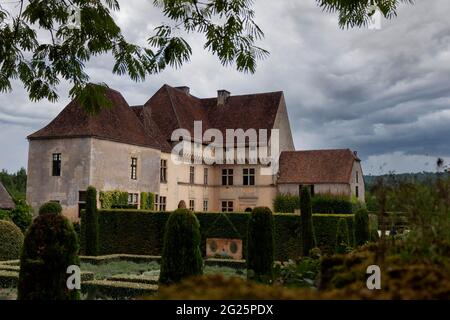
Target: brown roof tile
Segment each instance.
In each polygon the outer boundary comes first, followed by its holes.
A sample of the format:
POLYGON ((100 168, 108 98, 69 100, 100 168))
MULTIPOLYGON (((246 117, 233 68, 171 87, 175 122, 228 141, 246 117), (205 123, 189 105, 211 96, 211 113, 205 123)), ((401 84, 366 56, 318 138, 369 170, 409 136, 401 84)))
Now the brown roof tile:
POLYGON ((350 149, 336 149, 334 150, 321 150, 299 151, 289 151, 281 153, 279 163, 279 173, 278 184, 288 183, 309 184, 332 183, 350 183, 351 172, 354 161, 360 161, 350 149))
POLYGON ((14 202, 6 189, 0 181, 0 209, 13 209, 15 206, 14 202))
POLYGON ((106 94, 113 104, 113 108, 104 109, 97 115, 91 116, 84 111, 75 100, 71 102, 63 109, 59 115, 44 128, 28 136, 28 139, 59 138, 82 137, 93 137, 142 146, 150 147, 160 149, 160 145, 157 139, 148 134, 136 115, 129 106, 121 94, 114 90, 108 89, 106 94))

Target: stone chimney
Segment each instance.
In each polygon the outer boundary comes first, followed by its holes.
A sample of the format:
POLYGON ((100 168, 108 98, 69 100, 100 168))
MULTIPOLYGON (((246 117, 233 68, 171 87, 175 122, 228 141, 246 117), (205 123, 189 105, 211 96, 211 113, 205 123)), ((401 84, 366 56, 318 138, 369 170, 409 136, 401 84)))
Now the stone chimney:
POLYGON ((190 88, 186 86, 178 86, 180 87, 176 87, 176 89, 183 91, 185 94, 189 95, 190 91, 190 88))
POLYGON ((229 99, 230 93, 230 92, 226 90, 218 90, 217 93, 217 105, 222 106, 226 104, 228 97, 229 99))

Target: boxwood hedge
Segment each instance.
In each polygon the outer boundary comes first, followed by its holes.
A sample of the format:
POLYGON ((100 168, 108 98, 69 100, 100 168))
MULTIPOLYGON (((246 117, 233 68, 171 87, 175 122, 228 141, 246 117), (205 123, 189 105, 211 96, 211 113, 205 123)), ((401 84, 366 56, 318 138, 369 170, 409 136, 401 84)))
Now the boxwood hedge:
MULTIPOLYGON (((165 225, 170 213, 139 210, 99 210, 99 255, 114 254, 161 255, 165 225)), ((243 240, 243 253, 246 253, 246 238, 249 213, 231 213, 203 212, 196 214, 199 221, 202 242, 201 247, 203 255, 205 255, 206 245, 206 238, 218 237, 223 238, 238 238, 243 240)), ((301 222, 299 214, 274 214, 274 226, 275 260, 285 260, 302 256, 301 233, 301 222)), ((325 253, 333 253, 335 248, 337 224, 340 218, 345 218, 348 222, 351 243, 354 243, 354 216, 350 214, 313 214, 313 222, 317 244, 325 253)))

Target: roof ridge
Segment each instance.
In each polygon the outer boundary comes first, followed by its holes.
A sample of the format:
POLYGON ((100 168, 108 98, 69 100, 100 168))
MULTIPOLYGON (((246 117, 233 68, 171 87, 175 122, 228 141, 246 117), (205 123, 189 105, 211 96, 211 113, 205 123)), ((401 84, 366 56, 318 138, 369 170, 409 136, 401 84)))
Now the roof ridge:
MULTIPOLYGON (((279 91, 260 92, 256 93, 252 93, 240 94, 234 95, 230 94, 230 98, 233 97, 246 97, 251 96, 264 95, 275 94, 275 93, 279 94, 283 94, 285 92, 282 90, 277 90, 279 91)), ((199 98, 197 97, 198 99, 203 100, 208 100, 217 99, 217 97, 213 97, 199 98)))

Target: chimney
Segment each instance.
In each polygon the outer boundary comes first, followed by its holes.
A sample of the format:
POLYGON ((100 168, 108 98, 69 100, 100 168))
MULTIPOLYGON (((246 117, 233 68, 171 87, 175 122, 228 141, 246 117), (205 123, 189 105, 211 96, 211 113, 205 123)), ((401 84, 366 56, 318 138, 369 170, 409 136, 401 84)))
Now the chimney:
POLYGON ((217 93, 218 93, 217 98, 217 105, 222 105, 222 106, 226 104, 228 97, 229 99, 230 93, 230 92, 226 90, 218 90, 217 93))
POLYGON ((180 87, 176 87, 176 89, 183 91, 185 94, 189 95, 190 91, 190 88, 186 86, 178 86, 180 87))
POLYGON ((353 151, 354 156, 357 157, 357 151, 353 151))

